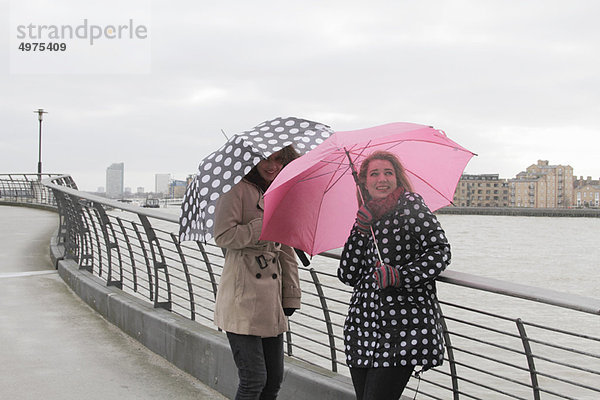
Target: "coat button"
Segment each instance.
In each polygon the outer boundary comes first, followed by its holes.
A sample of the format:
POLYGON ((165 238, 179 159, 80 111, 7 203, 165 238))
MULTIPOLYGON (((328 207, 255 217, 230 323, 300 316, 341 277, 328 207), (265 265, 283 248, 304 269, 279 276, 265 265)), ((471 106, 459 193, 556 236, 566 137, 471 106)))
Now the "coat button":
POLYGON ((277 279, 277 274, 275 273, 271 275, 273 276, 272 277, 273 279, 277 279))
POLYGON ((259 273, 257 273, 256 276, 257 279, 260 279, 261 278, 261 274, 259 273))

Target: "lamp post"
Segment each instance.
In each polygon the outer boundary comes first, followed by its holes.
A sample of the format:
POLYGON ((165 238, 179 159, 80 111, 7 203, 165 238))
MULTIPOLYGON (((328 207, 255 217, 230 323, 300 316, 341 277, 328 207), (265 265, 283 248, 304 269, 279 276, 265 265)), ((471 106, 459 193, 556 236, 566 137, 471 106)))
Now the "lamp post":
POLYGON ((39 180, 41 180, 42 166, 41 156, 41 152, 42 146, 41 147, 42 130, 42 126, 43 114, 47 112, 40 108, 40 109, 33 111, 33 112, 38 114, 39 125, 39 129, 38 156, 38 170, 37 168, 38 176, 39 180))

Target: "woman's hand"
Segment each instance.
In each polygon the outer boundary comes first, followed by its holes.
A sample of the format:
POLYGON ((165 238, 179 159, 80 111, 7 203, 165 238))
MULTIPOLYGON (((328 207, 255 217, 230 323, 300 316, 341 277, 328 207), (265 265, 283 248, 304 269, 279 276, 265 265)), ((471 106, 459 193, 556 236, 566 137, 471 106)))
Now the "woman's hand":
POLYGON ((395 268, 386 264, 383 264, 379 261, 377 261, 374 274, 375 279, 380 289, 384 289, 388 287, 396 287, 400 286, 400 275, 399 271, 395 268))
POLYGON ((373 221, 373 217, 371 211, 363 204, 358 210, 356 219, 357 229, 364 234, 368 235, 370 231, 370 226, 373 221))

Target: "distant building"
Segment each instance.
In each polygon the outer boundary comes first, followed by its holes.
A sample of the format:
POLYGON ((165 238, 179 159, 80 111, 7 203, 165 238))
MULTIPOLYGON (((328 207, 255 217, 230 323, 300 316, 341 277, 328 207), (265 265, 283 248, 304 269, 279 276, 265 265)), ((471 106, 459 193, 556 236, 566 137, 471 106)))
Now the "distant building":
POLYGON ((571 166, 555 165, 549 165, 548 160, 538 160, 537 164, 530 165, 526 170, 517 174, 516 178, 509 180, 510 192, 510 206, 517 207, 552 208, 566 208, 571 206, 573 199, 573 170, 571 166))
POLYGON ((98 187, 97 192, 98 193, 104 193, 105 191, 104 187, 98 187))
POLYGON ((506 179, 500 179, 498 174, 487 174, 473 175, 463 174, 460 179, 455 192, 453 202, 456 206, 467 207, 507 207, 509 204, 509 191, 506 179))
POLYGON ((137 187, 136 193, 139 194, 143 194, 144 192, 144 187, 137 187))
POLYGON ((106 193, 107 197, 112 198, 119 198, 123 196, 124 188, 124 163, 115 163, 107 168, 106 175, 106 193))
POLYGON ((573 168, 568 165, 550 165, 547 160, 538 160, 536 164, 531 165, 511 179, 500 179, 498 174, 462 175, 457 185, 453 200, 455 206, 470 207, 520 207, 543 208, 594 207, 600 207, 600 178, 594 181, 589 175, 585 180, 582 176, 578 178, 573 176, 573 168))
POLYGON ((579 207, 600 207, 600 180, 593 180, 589 175, 585 181, 582 176, 574 181, 573 205, 579 207))
POLYGON ((187 182, 186 181, 178 180, 172 180, 169 186, 169 197, 172 198, 182 198, 184 197, 187 186, 187 182))
POLYGON ((169 192, 170 174, 155 174, 155 193, 157 193, 168 194, 169 192))

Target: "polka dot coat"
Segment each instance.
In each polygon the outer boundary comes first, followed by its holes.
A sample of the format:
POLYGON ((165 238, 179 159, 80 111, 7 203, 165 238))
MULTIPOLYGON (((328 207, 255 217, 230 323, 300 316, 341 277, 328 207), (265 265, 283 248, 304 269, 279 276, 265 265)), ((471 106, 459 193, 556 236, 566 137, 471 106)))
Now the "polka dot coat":
POLYGON ((400 270, 400 286, 380 290, 374 278, 374 267, 377 259, 371 235, 365 236, 354 227, 344 247, 338 271, 338 278, 345 284, 354 287, 344 328, 344 341, 348 367, 391 367, 411 365, 420 366, 425 370, 442 364, 444 353, 440 309, 436 295, 435 278, 450 264, 451 252, 444 230, 417 193, 405 193, 399 200, 396 208, 372 225, 384 263, 400 270))

